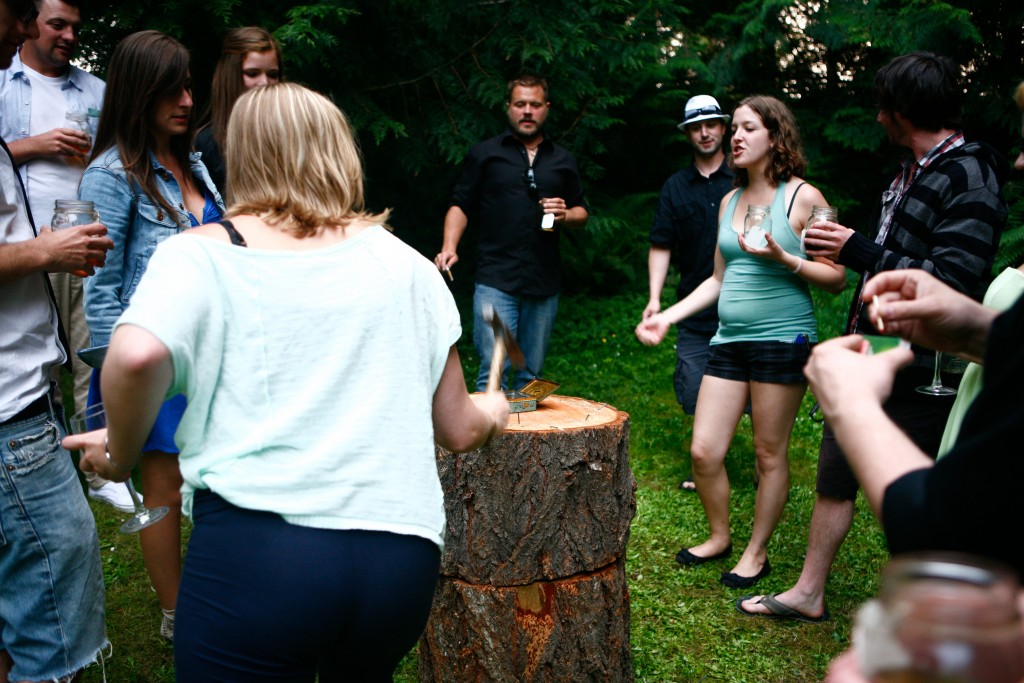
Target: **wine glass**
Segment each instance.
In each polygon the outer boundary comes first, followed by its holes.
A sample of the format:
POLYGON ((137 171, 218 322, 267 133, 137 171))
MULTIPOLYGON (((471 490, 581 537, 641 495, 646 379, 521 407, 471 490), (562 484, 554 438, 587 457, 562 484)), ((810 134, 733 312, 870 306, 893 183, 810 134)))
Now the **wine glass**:
MULTIPOLYGON (((161 520, 170 511, 167 506, 152 508, 145 507, 139 497, 129 476, 125 482, 135 509, 135 514, 120 527, 120 531, 124 533, 135 533, 161 520)), ((69 421, 69 425, 73 433, 78 434, 103 428, 106 426, 105 410, 102 404, 93 404, 74 414, 69 421)))
POLYGON ((743 230, 745 240, 748 246, 755 248, 762 248, 768 245, 765 235, 771 233, 771 206, 749 205, 745 216, 743 230))
POLYGON ((941 376, 942 352, 935 351, 935 363, 932 384, 915 387, 917 391, 924 394, 939 396, 955 395, 958 391, 954 388, 942 385, 941 376))

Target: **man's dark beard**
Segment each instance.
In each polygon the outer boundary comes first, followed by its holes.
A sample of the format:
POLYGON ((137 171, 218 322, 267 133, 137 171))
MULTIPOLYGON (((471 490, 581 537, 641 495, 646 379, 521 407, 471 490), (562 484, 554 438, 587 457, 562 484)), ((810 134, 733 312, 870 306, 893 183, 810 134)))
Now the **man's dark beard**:
MULTIPOLYGON (((518 122, 513 128, 514 134, 520 141, 529 142, 538 139, 543 133, 543 126, 536 126, 532 133, 524 133, 520 130, 518 122)), ((532 120, 536 124, 536 120, 532 120)))

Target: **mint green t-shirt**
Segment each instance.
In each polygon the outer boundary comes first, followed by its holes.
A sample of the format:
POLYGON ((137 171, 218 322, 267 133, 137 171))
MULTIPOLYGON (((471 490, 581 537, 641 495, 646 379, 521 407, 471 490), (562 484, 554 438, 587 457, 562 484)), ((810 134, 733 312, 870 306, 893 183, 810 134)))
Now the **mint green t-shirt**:
MULTIPOLYGON (((743 191, 742 187, 729 201, 720 221, 718 242, 720 252, 726 264, 718 304, 720 325, 710 344, 744 341, 775 341, 791 343, 801 334, 811 342, 817 342, 817 329, 810 292, 807 283, 782 265, 771 260, 744 252, 740 247, 732 224, 739 198, 743 191)), ((784 182, 777 190, 771 208, 771 235, 784 250, 801 258, 806 258, 786 215, 784 182)))
POLYGON ((293 524, 320 528, 377 530, 422 537, 442 545, 444 528, 443 500, 435 462, 431 403, 452 346, 462 333, 455 302, 437 269, 420 254, 377 225, 339 243, 316 250, 290 251, 243 248, 197 235, 183 234, 167 239, 157 249, 131 303, 117 324, 132 324, 150 331, 170 350, 175 372, 171 393, 184 392, 189 403, 176 435, 183 478, 183 508, 190 514, 194 491, 208 488, 238 507, 274 512, 293 524))

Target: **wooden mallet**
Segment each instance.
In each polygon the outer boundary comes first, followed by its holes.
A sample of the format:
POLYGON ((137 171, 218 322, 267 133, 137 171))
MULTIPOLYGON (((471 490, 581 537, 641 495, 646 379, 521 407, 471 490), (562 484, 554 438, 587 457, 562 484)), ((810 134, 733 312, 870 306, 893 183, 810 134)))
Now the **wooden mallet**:
POLYGON ((518 369, 525 367, 525 358, 510 331, 497 314, 492 304, 485 304, 482 311, 483 320, 491 325, 494 336, 494 344, 487 387, 488 391, 499 390, 502 371, 506 354, 514 367, 518 369))

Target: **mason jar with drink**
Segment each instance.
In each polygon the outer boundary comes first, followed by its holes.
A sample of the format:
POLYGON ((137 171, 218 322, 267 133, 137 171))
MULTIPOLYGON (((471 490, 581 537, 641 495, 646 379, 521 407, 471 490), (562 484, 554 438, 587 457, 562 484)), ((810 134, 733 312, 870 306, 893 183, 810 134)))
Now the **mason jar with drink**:
POLYGON ((749 205, 745 216, 743 229, 744 239, 748 246, 755 248, 763 248, 767 246, 766 235, 771 233, 771 207, 764 205, 749 205))
POLYGON ((67 111, 64 124, 65 127, 82 133, 88 138, 84 147, 77 147, 81 151, 76 154, 72 155, 72 161, 83 166, 88 165, 88 154, 92 146, 92 134, 90 129, 89 112, 85 111, 67 111))
POLYGON ((810 214, 800 235, 800 248, 802 253, 806 254, 805 243, 805 237, 806 229, 821 221, 837 222, 838 218, 838 211, 837 207, 831 206, 813 205, 810 214))
MULTIPOLYGON (((92 201, 66 200, 56 200, 54 213, 51 219, 50 228, 55 231, 72 227, 97 223, 101 220, 92 201)), ((72 273, 80 277, 87 277, 89 273, 83 270, 77 270, 72 273)), ((88 258, 89 265, 93 267, 101 266, 101 262, 88 258)))
POLYGON ((853 638, 862 674, 873 683, 947 681, 951 683, 1019 683, 1024 677, 1024 637, 1018 605, 1019 585, 1015 574, 1006 567, 972 556, 947 553, 925 553, 900 556, 890 561, 883 573, 880 595, 860 608, 855 619, 853 638))

